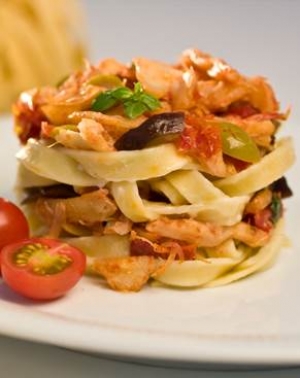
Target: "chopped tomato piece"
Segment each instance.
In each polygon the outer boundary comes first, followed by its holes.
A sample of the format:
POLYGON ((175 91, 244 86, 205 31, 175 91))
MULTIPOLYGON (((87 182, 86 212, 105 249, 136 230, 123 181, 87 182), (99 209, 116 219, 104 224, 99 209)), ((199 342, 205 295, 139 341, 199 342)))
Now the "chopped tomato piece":
POLYGON ((274 226, 272 220, 272 212, 270 208, 265 208, 254 214, 253 217, 254 224, 257 228, 262 229, 262 230, 267 232, 271 230, 274 226))
POLYGON ((202 125, 201 121, 191 116, 187 116, 186 119, 187 124, 181 135, 179 139, 179 150, 190 154, 205 160, 210 158, 215 155, 216 155, 222 151, 222 146, 221 131, 218 125, 203 123, 202 125))
POLYGON ((130 256, 150 256, 159 257, 165 259, 169 257, 172 252, 176 252, 175 260, 180 258, 180 257, 184 260, 193 260, 196 258, 196 254, 197 248, 195 244, 181 244, 177 242, 179 241, 169 240, 158 244, 139 236, 134 236, 131 241, 130 246, 130 256), (180 250, 180 256, 176 253, 180 250))
POLYGON ((13 107, 13 111, 15 120, 15 131, 21 143, 25 144, 29 138, 39 138, 41 130, 41 123, 46 120, 44 115, 38 106, 34 104, 30 105, 29 103, 19 100, 13 107))
POLYGON ((247 118, 251 116, 259 113, 259 110, 254 107, 253 105, 248 102, 244 101, 240 101, 238 102, 232 103, 229 107, 227 111, 228 114, 240 116, 242 118, 247 118))

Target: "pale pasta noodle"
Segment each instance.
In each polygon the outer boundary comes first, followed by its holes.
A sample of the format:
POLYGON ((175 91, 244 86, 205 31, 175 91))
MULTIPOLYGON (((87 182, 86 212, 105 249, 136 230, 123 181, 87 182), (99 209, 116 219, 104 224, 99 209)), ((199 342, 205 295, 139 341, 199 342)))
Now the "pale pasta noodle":
POLYGON ((265 187, 281 177, 292 165, 295 159, 295 156, 292 139, 290 138, 284 138, 279 140, 275 149, 275 150, 268 155, 258 164, 251 166, 250 168, 239 173, 234 176, 219 180, 215 182, 215 185, 229 195, 240 195, 252 193, 265 187))
POLYGON ((213 280, 206 284, 206 287, 214 287, 224 285, 240 279, 245 277, 253 273, 261 270, 272 265, 275 261, 280 249, 284 247, 285 238, 284 231, 284 226, 282 221, 280 221, 275 230, 269 243, 258 251, 256 254, 246 259, 241 263, 236 265, 236 267, 230 271, 228 275, 218 277, 217 279, 213 280))
POLYGON ((17 158, 21 160, 23 164, 28 170, 33 172, 37 175, 43 177, 67 184, 79 186, 89 186, 98 184, 100 180, 92 177, 82 170, 78 169, 78 164, 71 158, 64 154, 62 154, 54 148, 50 148, 32 140, 23 148, 17 153, 17 158))
POLYGON ((84 151, 70 150, 65 149, 64 152, 66 155, 70 156, 80 164, 86 172, 92 176, 100 179, 104 179, 108 181, 122 181, 126 180, 130 181, 145 180, 162 176, 179 169, 188 169, 192 162, 189 157, 179 155, 175 148, 172 144, 164 144, 159 146, 136 151, 104 152, 84 151), (163 156, 163 165, 162 163, 163 156))

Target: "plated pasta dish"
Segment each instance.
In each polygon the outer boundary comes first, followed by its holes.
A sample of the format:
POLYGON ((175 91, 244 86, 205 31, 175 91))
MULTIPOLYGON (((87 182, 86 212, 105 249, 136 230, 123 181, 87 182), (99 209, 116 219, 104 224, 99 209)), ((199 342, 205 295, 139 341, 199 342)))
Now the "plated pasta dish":
POLYGON ((288 116, 289 111, 281 111, 273 90, 267 80, 261 77, 246 77, 224 61, 196 49, 190 49, 183 52, 175 64, 165 63, 143 57, 134 58, 128 65, 111 58, 94 65, 87 63, 84 69, 73 73, 55 87, 36 88, 22 93, 13 107, 15 130, 21 145, 17 157, 19 164, 16 187, 24 210, 28 217, 33 235, 45 235, 61 239, 82 250, 88 257, 88 270, 103 279, 113 289, 121 291, 139 291, 145 284, 153 282, 180 288, 209 287, 224 285, 266 269, 274 262, 285 241, 283 226, 284 210, 283 200, 293 195, 284 176, 295 160, 292 138, 279 136, 278 131, 288 116))

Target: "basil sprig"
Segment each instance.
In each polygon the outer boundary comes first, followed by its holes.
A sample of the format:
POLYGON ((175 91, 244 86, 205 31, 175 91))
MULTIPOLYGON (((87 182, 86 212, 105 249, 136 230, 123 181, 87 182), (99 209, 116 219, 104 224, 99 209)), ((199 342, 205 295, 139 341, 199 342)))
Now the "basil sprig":
POLYGON ((273 224, 276 224, 277 222, 280 218, 282 216, 283 208, 281 199, 280 194, 274 193, 273 192, 272 201, 270 207, 272 216, 271 217, 273 224))
POLYGON ((134 119, 141 115, 145 112, 154 110, 160 107, 160 103, 158 99, 151 95, 145 92, 140 83, 138 82, 134 84, 134 89, 132 90, 126 87, 120 87, 113 89, 108 90, 99 94, 92 103, 91 110, 100 112, 104 112, 118 105, 122 104, 124 108, 125 115, 129 118, 134 119))

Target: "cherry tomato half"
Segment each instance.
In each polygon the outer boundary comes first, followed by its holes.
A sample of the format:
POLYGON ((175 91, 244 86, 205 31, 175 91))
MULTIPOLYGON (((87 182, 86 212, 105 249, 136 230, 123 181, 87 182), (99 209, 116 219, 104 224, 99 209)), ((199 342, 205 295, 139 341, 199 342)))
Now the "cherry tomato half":
POLYGON ((29 228, 28 223, 25 216, 21 210, 16 205, 11 202, 4 199, 5 198, 0 198, 0 250, 6 245, 29 237, 29 228))
POLYGON ((2 276, 5 283, 13 290, 22 295, 33 299, 44 300, 54 299, 63 295, 73 287, 77 283, 84 273, 86 265, 86 257, 83 252, 74 247, 55 239, 39 238, 32 238, 8 245, 4 247, 1 254, 2 276))

